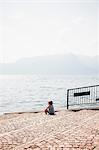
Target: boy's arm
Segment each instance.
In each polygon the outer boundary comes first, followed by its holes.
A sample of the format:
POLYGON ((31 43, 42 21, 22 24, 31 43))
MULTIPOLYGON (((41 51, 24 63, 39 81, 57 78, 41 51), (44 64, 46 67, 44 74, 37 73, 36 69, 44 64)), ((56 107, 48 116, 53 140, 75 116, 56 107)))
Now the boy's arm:
POLYGON ((45 109, 45 113, 47 114, 49 106, 45 109))

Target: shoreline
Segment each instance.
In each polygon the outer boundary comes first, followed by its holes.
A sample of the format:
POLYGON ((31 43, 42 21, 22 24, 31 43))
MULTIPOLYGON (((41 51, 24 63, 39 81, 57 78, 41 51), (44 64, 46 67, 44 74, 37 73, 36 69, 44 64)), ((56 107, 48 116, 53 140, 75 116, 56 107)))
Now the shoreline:
MULTIPOLYGON (((4 112, 1 114, 0 115, 0 116, 13 114, 17 114, 30 113, 40 113, 44 112, 44 108, 43 110, 37 110, 23 111, 18 111, 8 112, 4 112)), ((66 106, 62 106, 64 107, 57 107, 59 108, 55 109, 55 112, 62 111, 63 110, 67 110, 66 106)))
MULTIPOLYGON (((55 110, 55 112, 64 111, 62 110, 71 111, 75 111, 88 110, 99 110, 99 106, 95 107, 91 107, 81 108, 72 108, 68 109, 64 106, 65 107, 61 107, 55 110)), ((32 111, 33 110, 29 111, 19 111, 11 112, 7 112, 0 114, 0 116, 6 115, 10 115, 13 114, 11 115, 15 114, 19 114, 32 113, 42 113, 45 111, 43 110, 38 110, 32 111)))

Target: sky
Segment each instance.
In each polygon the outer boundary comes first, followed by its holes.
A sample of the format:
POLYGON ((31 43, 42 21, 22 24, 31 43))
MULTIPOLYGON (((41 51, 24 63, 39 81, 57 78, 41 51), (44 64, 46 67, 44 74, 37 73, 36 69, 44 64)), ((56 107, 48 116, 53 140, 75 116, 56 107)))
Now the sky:
POLYGON ((99 22, 99 13, 98 11, 99 5, 98 1, 94 0, 45 0, 0 0, 0 63, 14 62, 18 59, 25 57, 29 57, 46 55, 61 54, 74 53, 72 54, 85 55, 92 56, 99 55, 99 43, 98 45, 99 39, 99 28, 98 30, 99 22))

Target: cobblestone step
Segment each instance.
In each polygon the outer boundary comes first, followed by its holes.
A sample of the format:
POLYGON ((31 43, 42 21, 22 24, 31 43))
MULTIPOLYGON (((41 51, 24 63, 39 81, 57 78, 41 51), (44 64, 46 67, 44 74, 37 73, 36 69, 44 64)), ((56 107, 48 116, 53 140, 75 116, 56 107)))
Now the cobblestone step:
POLYGON ((38 138, 30 142, 29 141, 27 145, 25 144, 22 145, 18 147, 12 150, 19 150, 17 149, 24 150, 28 150, 30 148, 31 150, 34 149, 42 149, 42 150, 46 148, 47 150, 48 148, 53 149, 58 148, 58 149, 63 147, 63 148, 67 150, 68 149, 90 149, 92 150, 97 145, 99 138, 99 128, 97 129, 99 122, 96 126, 95 121, 99 118, 99 114, 94 116, 92 117, 94 118, 90 117, 84 120, 77 125, 78 124, 72 124, 72 126, 65 130, 64 129, 58 132, 59 131, 55 131, 55 133, 53 134, 50 133, 49 137, 48 135, 44 137, 44 134, 42 137, 44 138, 38 138), (93 118, 93 123, 92 121, 93 118), (94 125, 94 129, 93 127, 94 125))
POLYGON ((54 116, 50 116, 40 113, 41 114, 29 115, 23 115, 23 117, 19 117, 15 122, 15 118, 10 119, 6 120, 9 122, 4 122, 1 125, 2 128, 0 128, 1 132, 3 128, 3 131, 1 135, 0 133, 0 150, 23 150, 28 149, 26 150, 33 149, 47 149, 48 147, 55 148, 55 144, 58 149, 61 145, 66 146, 63 148, 69 148, 67 149, 74 148, 78 148, 80 147, 88 149, 88 147, 93 148, 98 145, 97 144, 99 139, 99 112, 97 111, 93 111, 87 110, 89 111, 84 110, 86 111, 75 112, 65 111, 59 112, 54 116), (13 126, 15 125, 17 126, 14 130, 13 126), (8 123, 9 127, 7 129, 7 123, 8 123), (4 131, 3 126, 3 124, 5 129, 4 131), (12 127, 11 125, 12 122, 12 127))

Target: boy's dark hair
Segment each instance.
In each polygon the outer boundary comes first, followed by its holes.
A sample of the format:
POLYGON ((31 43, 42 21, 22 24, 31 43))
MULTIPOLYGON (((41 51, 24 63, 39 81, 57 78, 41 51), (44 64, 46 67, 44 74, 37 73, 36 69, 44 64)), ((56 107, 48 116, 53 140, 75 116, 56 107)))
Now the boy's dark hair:
POLYGON ((53 104, 53 101, 51 101, 47 102, 51 105, 53 104))

